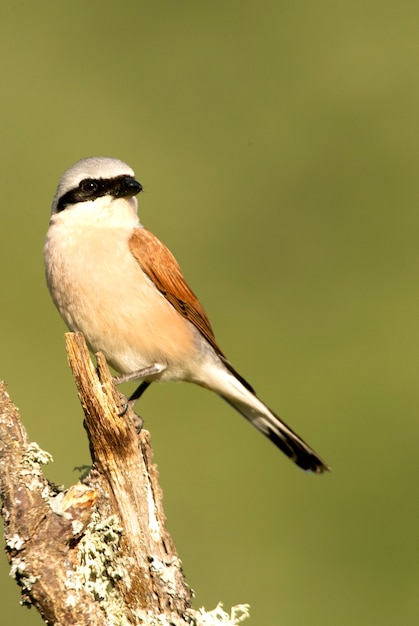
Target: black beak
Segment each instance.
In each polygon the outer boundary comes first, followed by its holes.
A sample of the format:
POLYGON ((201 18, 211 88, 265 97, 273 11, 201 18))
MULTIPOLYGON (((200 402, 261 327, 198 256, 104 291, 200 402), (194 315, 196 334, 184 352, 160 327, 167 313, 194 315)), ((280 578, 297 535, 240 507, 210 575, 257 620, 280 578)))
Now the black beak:
POLYGON ((115 179, 115 186, 112 191, 112 195, 116 198, 128 197, 132 197, 140 193, 143 189, 142 185, 132 176, 121 176, 115 179))

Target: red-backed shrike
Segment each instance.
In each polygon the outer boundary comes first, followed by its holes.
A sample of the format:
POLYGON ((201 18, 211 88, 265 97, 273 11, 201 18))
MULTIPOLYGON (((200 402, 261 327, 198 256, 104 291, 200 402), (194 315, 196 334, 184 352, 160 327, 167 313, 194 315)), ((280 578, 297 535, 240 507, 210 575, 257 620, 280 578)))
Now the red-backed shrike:
POLYGON ((235 370, 218 346, 210 323, 202 305, 188 286, 173 255, 154 235, 140 224, 137 214, 137 194, 142 191, 142 185, 135 179, 133 170, 125 163, 113 158, 95 157, 81 160, 63 174, 52 203, 52 213, 44 250, 47 282, 54 302, 69 329, 83 333, 92 351, 102 351, 110 364, 122 375, 117 382, 137 379, 143 381, 129 400, 136 400, 151 382, 180 380, 192 382, 215 392, 230 404, 298 465, 305 470, 321 473, 329 469, 317 454, 257 397, 253 389, 235 370))

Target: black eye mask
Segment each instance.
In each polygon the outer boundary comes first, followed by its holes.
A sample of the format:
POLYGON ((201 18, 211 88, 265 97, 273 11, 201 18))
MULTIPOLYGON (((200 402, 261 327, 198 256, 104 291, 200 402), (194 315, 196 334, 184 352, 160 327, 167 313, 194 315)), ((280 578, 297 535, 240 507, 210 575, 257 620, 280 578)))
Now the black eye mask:
POLYGON ((86 201, 93 201, 100 197, 108 195, 115 198, 130 197, 136 195, 142 191, 143 187, 133 176, 126 175, 123 175, 108 179, 99 179, 87 178, 82 180, 77 187, 68 191, 60 197, 57 205, 56 212, 60 212, 68 206, 86 201))

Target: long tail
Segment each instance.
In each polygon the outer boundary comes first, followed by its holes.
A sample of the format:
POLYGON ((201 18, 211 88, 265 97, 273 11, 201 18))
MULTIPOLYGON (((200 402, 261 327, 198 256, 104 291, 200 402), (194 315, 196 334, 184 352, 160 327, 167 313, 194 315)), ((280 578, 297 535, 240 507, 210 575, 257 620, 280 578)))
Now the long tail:
POLYGON ((295 463, 304 470, 320 474, 331 469, 310 446, 309 446, 266 405, 260 400, 247 382, 233 370, 229 368, 230 383, 227 389, 225 385, 223 392, 218 391, 219 395, 243 416, 256 428, 266 436, 285 454, 295 463))

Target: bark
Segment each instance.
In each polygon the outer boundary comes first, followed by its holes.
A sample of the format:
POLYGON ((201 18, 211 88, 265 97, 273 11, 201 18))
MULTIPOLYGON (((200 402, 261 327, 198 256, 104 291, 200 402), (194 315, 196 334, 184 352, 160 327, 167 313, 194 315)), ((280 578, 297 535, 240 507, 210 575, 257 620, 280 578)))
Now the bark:
POLYGON ((130 408, 121 416, 126 400, 115 388, 103 355, 97 354, 97 369, 93 366, 83 336, 79 334, 67 333, 66 338, 68 357, 84 412, 93 466, 81 482, 62 492, 43 477, 42 466, 51 457, 30 441, 4 385, 0 382, 0 490, 3 501, 2 513, 5 521, 6 552, 15 578, 22 589, 23 602, 34 605, 48 624, 74 625, 119 624, 125 626, 141 624, 180 624, 199 622, 198 612, 191 610, 191 591, 185 581, 176 549, 166 527, 157 470, 153 463, 149 432, 143 430, 138 435, 135 415, 130 408))

